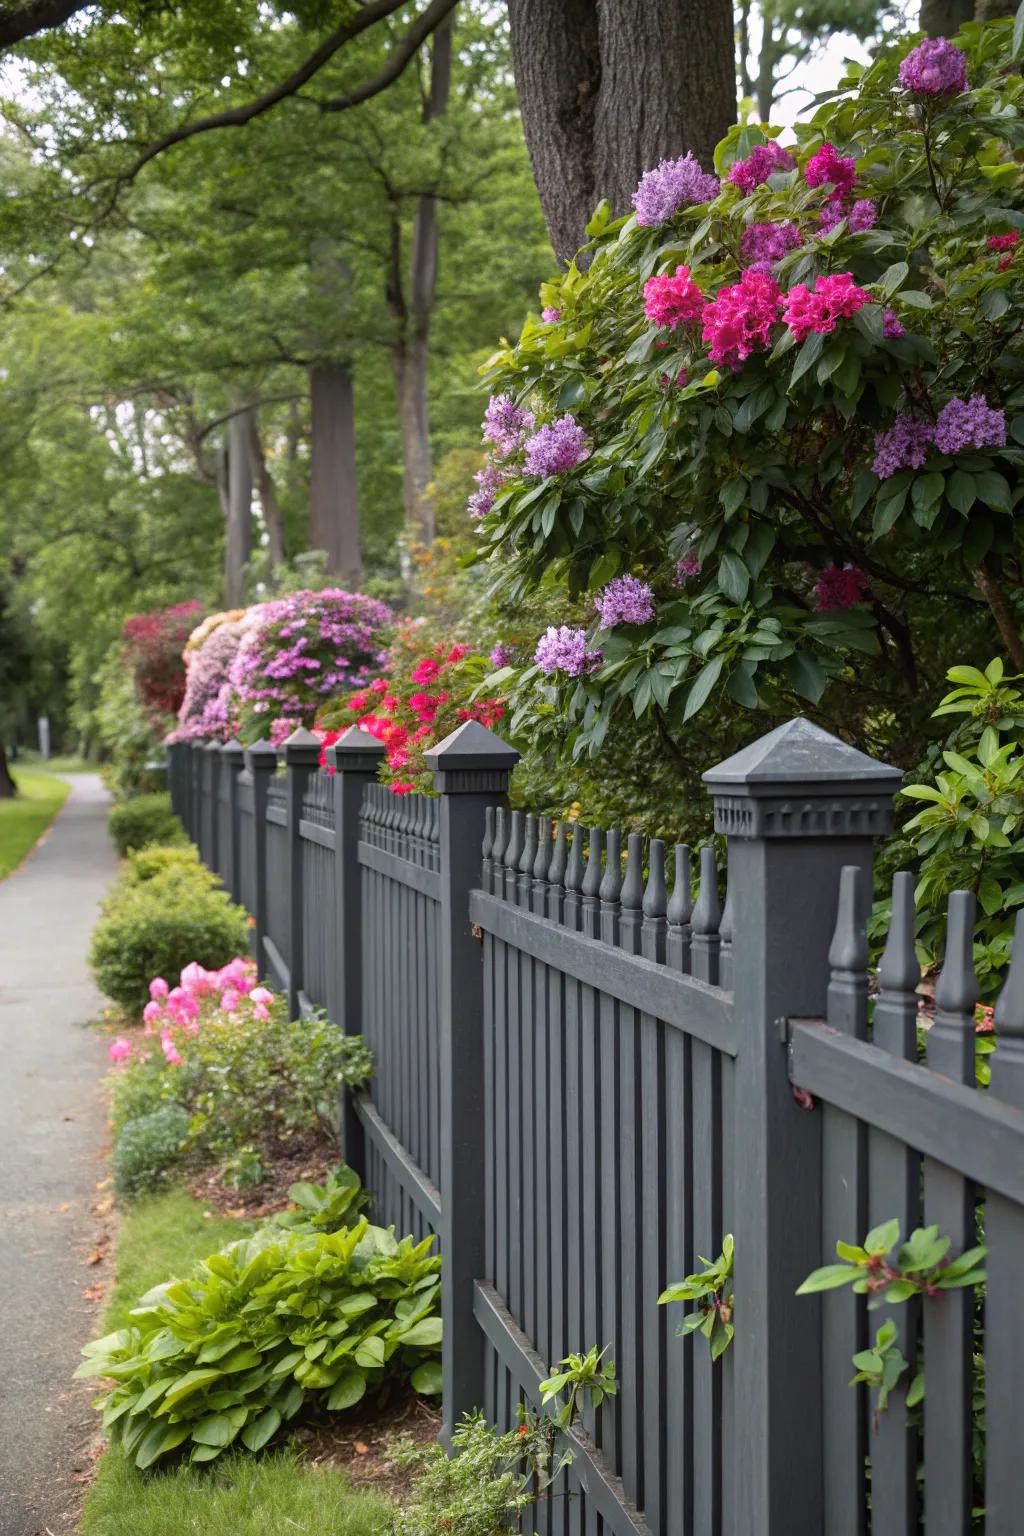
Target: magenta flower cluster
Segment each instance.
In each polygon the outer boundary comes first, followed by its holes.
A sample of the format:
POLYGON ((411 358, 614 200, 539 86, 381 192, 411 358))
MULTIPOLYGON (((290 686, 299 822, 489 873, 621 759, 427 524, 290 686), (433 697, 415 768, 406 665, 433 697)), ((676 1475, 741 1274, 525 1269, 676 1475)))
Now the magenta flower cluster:
POLYGON ((846 273, 819 277, 813 291, 803 284, 794 285, 785 296, 783 317, 797 342, 801 342, 811 333, 827 334, 834 331, 840 318, 849 318, 865 305, 871 302, 871 296, 854 282, 851 274, 846 273))
POLYGON ((912 93, 923 96, 938 96, 962 93, 968 89, 966 58, 962 51, 945 37, 926 40, 910 51, 900 64, 899 79, 902 86, 912 93))
POLYGON ((1006 443, 1006 423, 1004 410, 990 406, 983 395, 977 394, 967 401, 956 396, 941 409, 934 424, 904 414, 898 417, 892 428, 876 436, 873 470, 881 479, 886 479, 902 468, 921 468, 933 446, 941 453, 954 455, 966 448, 1003 447, 1006 443))
POLYGON ((673 585, 678 588, 684 587, 688 578, 700 574, 702 567, 702 563, 694 551, 690 550, 676 562, 673 585))
POLYGON ((561 319, 561 311, 557 307, 548 305, 543 308, 541 314, 542 321, 547 324, 557 324, 561 319))
POLYGON ((689 266, 679 265, 673 275, 666 273, 650 277, 643 286, 645 316, 656 326, 673 330, 680 324, 690 323, 700 318, 706 303, 705 296, 691 276, 689 266))
POLYGON ((601 664, 602 654, 599 650, 591 651, 587 650, 586 633, 582 628, 564 626, 550 626, 538 642, 535 653, 535 662, 541 671, 547 674, 562 670, 568 677, 577 677, 583 673, 592 671, 601 664))
POLYGON ((391 609, 379 600, 337 589, 293 593, 260 606, 253 624, 244 636, 230 668, 230 681, 239 709, 256 718, 268 716, 271 741, 277 746, 300 724, 311 724, 316 708, 329 694, 353 690, 368 682, 387 660, 382 632, 392 621, 391 609))
POLYGON ((860 199, 847 206, 841 197, 834 196, 827 199, 820 211, 817 235, 824 235, 834 228, 845 218, 849 232, 857 233, 872 229, 877 220, 878 212, 876 203, 871 199, 860 199))
POLYGON ((779 223, 755 223, 746 228, 741 238, 740 251, 744 264, 763 272, 770 272, 772 263, 781 260, 788 252, 802 245, 802 237, 798 228, 792 221, 787 220, 779 223))
POLYGON ((847 609, 861 602, 869 584, 867 576, 859 569, 851 565, 841 567, 832 565, 819 572, 812 588, 817 612, 826 612, 847 609))
POLYGON ((602 628, 609 629, 619 624, 645 624, 654 618, 655 608, 652 590, 648 584, 631 575, 624 575, 610 581, 595 600, 602 628))
POLYGON ((752 352, 765 349, 769 345, 771 329, 778 319, 782 300, 781 290, 771 276, 748 267, 742 273, 738 283, 722 287, 713 301, 705 309, 703 319, 703 339, 709 343, 709 356, 713 363, 727 365, 735 371, 752 352))
POLYGON ((856 158, 852 156, 841 156, 831 143, 825 142, 805 166, 804 178, 808 186, 815 187, 830 185, 836 193, 847 195, 852 192, 856 178, 856 158))
POLYGON ((571 470, 588 458, 591 451, 583 429, 569 412, 551 423, 542 426, 524 442, 524 470, 527 475, 545 478, 571 470))
POLYGON ((718 178, 704 172, 691 151, 684 157, 662 160, 659 165, 643 175, 632 198, 638 224, 644 226, 659 226, 684 206, 708 202, 717 196, 720 188, 718 178))
POLYGON ((498 642, 491 650, 489 656, 491 664, 497 669, 511 664, 514 657, 514 648, 498 642))
POLYGON ((774 140, 755 147, 749 156, 734 163, 729 170, 728 179, 745 195, 749 195, 760 185, 766 183, 772 174, 790 171, 796 166, 792 156, 774 140))

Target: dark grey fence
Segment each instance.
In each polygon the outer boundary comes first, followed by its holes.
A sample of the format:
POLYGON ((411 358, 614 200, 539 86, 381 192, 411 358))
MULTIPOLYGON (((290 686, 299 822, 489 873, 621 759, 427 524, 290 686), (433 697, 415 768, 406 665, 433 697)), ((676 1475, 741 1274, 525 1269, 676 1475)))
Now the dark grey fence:
POLYGON ((346 1152, 372 1191, 377 1219, 442 1239, 445 1428, 470 1407, 511 1428, 519 1403, 539 1406, 539 1381, 566 1351, 608 1344, 621 1391, 571 1435, 575 1462, 531 1522, 543 1536, 963 1536, 1024 1531, 1024 1460, 1016 1450, 1016 1396, 1024 1365, 1024 924, 1001 1003, 991 1090, 974 1087, 973 896, 956 893, 925 1062, 917 1061, 918 985, 910 877, 898 877, 877 996, 870 998, 864 933, 874 838, 888 830, 898 773, 796 720, 705 775, 728 847, 727 896, 711 850, 702 850, 696 886, 689 849, 509 812, 504 794, 515 753, 476 723, 463 726, 431 753, 437 797, 396 796, 374 782, 382 748, 356 727, 329 751, 334 777, 318 770, 315 739, 297 731, 278 755, 263 742, 249 749, 172 747, 173 801, 209 860, 253 913, 260 964, 300 1009, 320 1004, 375 1051, 373 1088, 344 1106, 346 1152), (850 1364, 885 1318, 848 1290, 797 1299, 803 1277, 882 1220, 937 1224, 957 1253, 971 1246, 982 1200, 989 1257, 984 1303, 956 1290, 892 1309, 911 1368, 877 1417, 850 1364), (718 1254, 726 1232, 736 1236, 735 1344, 718 1363, 655 1302, 663 1286, 718 1254), (928 1369, 923 1410, 903 1401, 921 1350, 928 1369))

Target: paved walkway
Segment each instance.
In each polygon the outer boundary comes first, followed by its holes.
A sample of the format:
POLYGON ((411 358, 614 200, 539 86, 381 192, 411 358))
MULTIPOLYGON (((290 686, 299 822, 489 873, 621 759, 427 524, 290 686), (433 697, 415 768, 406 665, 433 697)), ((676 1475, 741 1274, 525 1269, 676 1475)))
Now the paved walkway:
POLYGON ((99 1084, 104 1062, 103 1042, 82 1026, 102 1004, 84 961, 98 902, 115 871, 115 856, 106 834, 107 795, 97 775, 73 775, 71 794, 48 834, 21 868, 0 884, 0 1536, 63 1536, 73 1530, 77 1490, 74 1473, 93 1425, 88 1392, 69 1382, 80 1348, 93 1330, 95 1310, 82 1293, 98 1275, 86 1262, 96 1231, 96 1184, 103 1174, 104 1109, 99 1084))

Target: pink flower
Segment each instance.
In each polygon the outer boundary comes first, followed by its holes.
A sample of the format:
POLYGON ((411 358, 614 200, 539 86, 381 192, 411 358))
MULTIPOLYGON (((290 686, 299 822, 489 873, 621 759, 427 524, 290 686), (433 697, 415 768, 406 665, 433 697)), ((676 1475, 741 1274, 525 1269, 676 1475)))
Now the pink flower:
POLYGON ((794 158, 775 141, 755 146, 748 157, 735 162, 729 170, 728 178, 731 183, 737 186, 744 195, 749 195, 758 186, 765 183, 772 174, 792 170, 795 165, 794 158))
POLYGON ((159 1002, 155 1000, 151 1000, 145 1007, 143 1011, 143 1018, 146 1024, 150 1025, 154 1024, 163 1017, 164 1011, 159 1002))
POLYGON ((117 1037, 108 1048, 108 1058, 114 1062, 120 1062, 130 1057, 133 1053, 134 1047, 131 1041, 124 1037, 117 1037))
POLYGON ((861 571, 851 565, 840 567, 833 565, 821 570, 813 586, 816 612, 825 612, 847 609, 861 602, 869 584, 868 577, 861 571))
POLYGON ((883 336, 887 339, 897 338, 905 335, 905 328, 902 324, 895 310, 891 308, 887 308, 884 313, 883 322, 883 336))
POLYGON ((240 999, 240 995, 237 990, 228 987, 221 996, 219 1005, 221 1010, 229 1014, 233 1014, 237 1009, 240 999))
POLYGON ((164 1032, 161 1037, 161 1044, 164 1056, 168 1065, 176 1066, 183 1064, 183 1059, 177 1049, 170 1032, 164 1032))
POLYGON ((257 1020, 265 1021, 269 1016, 269 1009, 264 1003, 256 1003, 253 1007, 253 1015, 257 1020))
POLYGON ((819 277, 813 293, 803 284, 795 285, 786 296, 783 318, 797 341, 802 341, 811 333, 827 334, 834 331, 839 318, 849 318, 865 305, 871 302, 871 295, 854 283, 851 273, 819 277))
POLYGON ((805 180, 809 186, 814 187, 830 184, 842 193, 851 192, 856 178, 856 160, 854 156, 845 157, 839 155, 831 143, 826 142, 814 156, 807 162, 804 171, 805 180))
POLYGON ((549 305, 544 307, 541 314, 542 321, 547 324, 555 324, 559 322, 561 318, 561 312, 558 308, 549 305))
POLYGON ((429 657, 419 661, 411 675, 411 682, 419 684, 431 682, 438 676, 441 670, 441 663, 429 657))
POLYGON ((166 998, 169 991, 168 982, 161 977, 157 977, 152 980, 149 985, 149 990, 150 996, 154 1001, 166 998))
POLYGON ((213 975, 196 962, 192 962, 181 971, 181 985, 186 991, 195 995, 201 995, 213 991, 216 983, 213 975))
POLYGON ((274 1000, 274 993, 264 986, 260 985, 253 988, 250 994, 250 998, 254 1005, 262 1005, 266 1006, 272 1004, 274 1000))
POLYGON ((697 284, 692 280, 689 266, 681 265, 676 267, 675 276, 666 273, 652 277, 643 285, 645 316, 655 325, 673 330, 680 324, 691 323, 699 319, 705 307, 706 299, 697 284))
POLYGON ((782 300, 781 289, 770 275, 745 268, 738 283, 721 288, 714 301, 708 304, 703 314, 703 339, 709 343, 709 354, 712 362, 726 364, 736 371, 740 363, 753 352, 769 347, 771 329, 777 320, 782 300))
POLYGON ((412 783, 394 783, 390 786, 393 793, 400 795, 404 795, 413 791, 416 786, 412 783))
POLYGON ((1020 235, 1018 231, 1011 231, 1004 234, 989 236, 986 243, 989 249, 996 251, 1004 251, 1011 250, 1016 247, 1020 240, 1020 235))

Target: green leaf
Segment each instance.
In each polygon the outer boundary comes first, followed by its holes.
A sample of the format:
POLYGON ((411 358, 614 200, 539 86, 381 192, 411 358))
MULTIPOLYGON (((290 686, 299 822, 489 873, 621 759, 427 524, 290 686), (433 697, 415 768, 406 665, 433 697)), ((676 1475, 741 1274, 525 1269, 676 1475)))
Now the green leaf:
POLYGON ((361 1400, 366 1390, 366 1379, 364 1374, 358 1370, 348 1369, 342 1373, 331 1390, 326 1403, 327 1408, 332 1411, 342 1411, 352 1406, 361 1400))
POLYGON ((976 487, 979 498, 988 506, 998 511, 1007 512, 1011 511, 1011 497, 1010 486, 1003 476, 993 471, 984 471, 976 476, 976 487))
POLYGON ((707 701, 719 678, 724 662, 724 656, 718 653, 706 663, 697 676, 689 691, 683 717, 684 723, 695 715, 707 701))
POLYGON ((819 332, 813 332, 807 336, 802 344, 796 359, 791 377, 791 385, 796 384, 801 377, 818 361, 824 348, 825 336, 819 332))
POLYGON ((816 1269, 803 1281, 796 1291, 797 1295, 810 1294, 830 1289, 834 1289, 851 1283, 859 1278, 860 1273, 857 1267, 849 1264, 833 1264, 816 1269))
POLYGON ((236 1428, 230 1419, 224 1413, 215 1413, 204 1416, 192 1425, 192 1438, 198 1444, 222 1448, 229 1444, 236 1434, 236 1428))
POLYGON ((427 1361, 416 1368, 412 1373, 410 1380, 414 1390, 424 1395, 439 1395, 442 1390, 442 1367, 439 1361, 427 1361))
POLYGON ((281 1414, 275 1407, 268 1407, 259 1414, 246 1426, 239 1438, 249 1451, 258 1452, 271 1438, 281 1424, 281 1414))
POLYGON ((743 503, 747 494, 747 482, 743 476, 735 476, 724 484, 719 494, 719 498, 727 517, 733 515, 743 503))
POLYGON ((974 504, 977 496, 977 490, 973 476, 959 468, 954 470, 946 483, 946 496, 953 507, 962 514, 966 515, 974 504))
POLYGON ((941 473, 933 471, 916 477, 912 486, 912 500, 915 507, 921 509, 929 508, 939 501, 943 494, 945 486, 945 478, 941 473))
POLYGON ((904 261, 898 261, 889 266, 879 280, 879 286, 884 296, 888 299, 899 289, 909 274, 909 264, 904 261))
POLYGON ((743 561, 735 553, 727 552, 720 559, 717 573, 718 585, 724 594, 736 603, 742 602, 746 596, 749 586, 749 573, 743 561))
POLYGON ((423 1319, 405 1332, 399 1334, 399 1340, 404 1345, 416 1345, 422 1347, 434 1347, 440 1345, 442 1337, 442 1320, 437 1315, 423 1319))
POLYGON ((816 704, 824 692, 828 682, 828 677, 818 660, 812 655, 806 652, 797 651, 783 663, 790 682, 799 695, 816 704))

